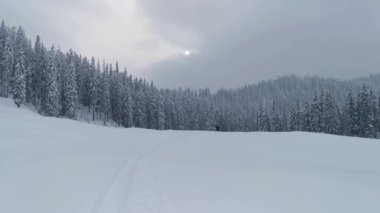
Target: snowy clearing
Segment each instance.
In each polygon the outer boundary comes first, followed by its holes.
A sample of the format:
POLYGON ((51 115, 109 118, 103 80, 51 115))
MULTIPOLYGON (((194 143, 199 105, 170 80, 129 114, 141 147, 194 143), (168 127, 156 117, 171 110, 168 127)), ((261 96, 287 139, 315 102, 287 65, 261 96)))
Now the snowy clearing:
POLYGON ((17 109, 10 99, 0 98, 0 212, 5 213, 141 213, 198 213, 265 212, 272 213, 356 212, 376 213, 380 211, 380 144, 378 140, 364 139, 308 133, 235 133, 177 131, 157 131, 136 129, 111 128, 77 122, 72 120, 43 117, 27 109, 17 109))

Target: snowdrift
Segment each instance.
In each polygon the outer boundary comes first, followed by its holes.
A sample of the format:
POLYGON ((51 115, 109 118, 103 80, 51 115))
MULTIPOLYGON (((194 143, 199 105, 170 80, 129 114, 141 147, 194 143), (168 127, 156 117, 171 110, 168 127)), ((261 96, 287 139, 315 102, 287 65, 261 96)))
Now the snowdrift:
POLYGON ((114 213, 118 212, 141 213, 229 213, 234 212, 245 213, 260 212, 265 213, 364 212, 380 212, 380 142, 376 140, 297 132, 293 133, 232 133, 177 131, 157 131, 136 129, 111 128, 77 122, 72 120, 43 117, 25 108, 17 109, 10 99, 0 99, 0 213, 114 213))

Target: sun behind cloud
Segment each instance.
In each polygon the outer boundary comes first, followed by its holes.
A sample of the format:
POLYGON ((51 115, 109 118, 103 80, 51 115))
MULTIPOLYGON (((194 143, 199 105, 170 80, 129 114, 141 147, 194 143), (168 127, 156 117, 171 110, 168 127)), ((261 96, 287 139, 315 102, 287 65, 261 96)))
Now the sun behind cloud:
POLYGON ((193 53, 189 50, 186 50, 182 53, 186 56, 189 56, 193 53))

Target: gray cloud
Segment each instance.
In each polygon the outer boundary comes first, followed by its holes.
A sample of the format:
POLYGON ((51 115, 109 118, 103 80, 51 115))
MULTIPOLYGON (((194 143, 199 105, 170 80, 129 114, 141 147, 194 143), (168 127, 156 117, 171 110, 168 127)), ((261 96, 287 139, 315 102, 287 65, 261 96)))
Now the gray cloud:
POLYGON ((99 19, 103 13, 100 11, 107 11, 106 5, 100 1, 95 2, 88 0, 83 0, 79 1, 73 0, 35 0, 31 1, 17 0, 7 1, 9 0, 0 0, 0 10, 1 18, 5 20, 7 24, 14 26, 22 25, 26 29, 29 36, 33 39, 37 35, 41 35, 46 43, 53 44, 63 44, 64 46, 71 47, 74 43, 72 37, 74 36, 80 22, 78 14, 82 14, 82 16, 94 14, 99 14, 99 19))
POLYGON ((151 24, 149 19, 140 9, 136 0, 34 0, 0 0, 0 16, 5 20, 8 25, 23 25, 28 35, 34 40, 35 36, 39 34, 46 45, 57 44, 64 50, 71 48, 86 56, 95 56, 110 62, 120 61, 120 65, 126 65, 132 73, 139 75, 138 71, 152 63, 168 58, 179 51, 177 47, 166 41, 157 33, 152 30, 151 24))
POLYGON ((181 0, 56 0, 0 0, 0 15, 10 25, 23 25, 31 39, 40 34, 47 45, 58 44, 64 49, 73 48, 87 56, 97 56, 111 62, 118 60, 121 65, 126 65, 132 73, 139 76, 143 75, 149 79, 154 80, 159 86, 178 87, 234 87, 286 74, 334 76, 344 78, 353 77, 378 72, 380 65, 380 13, 380 2, 373 0, 318 0, 314 1, 302 0, 181 0), (182 53, 187 49, 194 53, 187 57, 182 53))
POLYGON ((147 69, 146 74, 149 78, 156 80, 159 85, 174 87, 184 86, 199 87, 234 87, 286 74, 334 76, 342 78, 359 76, 364 74, 379 72, 380 62, 377 58, 380 53, 380 15, 378 15, 380 4, 376 1, 337 0, 333 1, 322 0, 316 1, 292 0, 285 1, 279 0, 246 0, 226 1, 214 0, 202 1, 186 0, 182 1, 170 0, 142 0, 141 3, 151 17, 155 22, 156 30, 168 39, 174 42, 183 42, 179 39, 171 37, 169 29, 184 29, 193 31, 199 38, 199 45, 195 47, 198 53, 190 57, 177 57, 162 61, 147 69))

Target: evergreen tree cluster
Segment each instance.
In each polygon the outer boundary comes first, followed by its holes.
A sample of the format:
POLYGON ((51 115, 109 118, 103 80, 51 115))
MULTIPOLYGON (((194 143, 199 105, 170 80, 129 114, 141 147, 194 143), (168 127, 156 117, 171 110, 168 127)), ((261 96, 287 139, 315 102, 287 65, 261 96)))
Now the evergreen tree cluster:
POLYGON ((380 130, 380 122, 379 101, 372 90, 364 85, 360 90, 354 89, 357 95, 350 91, 347 95, 342 93, 349 85, 332 79, 325 80, 316 78, 302 79, 292 76, 236 89, 221 89, 213 93, 207 88, 196 91, 188 89, 159 89, 151 82, 138 78, 133 78, 126 69, 120 70, 118 63, 112 64, 81 56, 72 50, 65 53, 53 47, 46 48, 38 35, 33 45, 26 37, 22 27, 10 28, 2 22, 0 29, 0 97, 12 97, 16 106, 27 105, 35 107, 41 115, 77 119, 80 110, 85 109, 94 121, 100 121, 105 124, 112 122, 119 126, 155 129, 198 130, 243 131, 304 131, 364 137, 378 138, 380 130), (312 90, 315 94, 313 99, 308 101, 312 90), (323 90, 327 89, 319 94, 314 92, 323 90))
POLYGON ((372 138, 378 138, 380 131, 379 114, 380 104, 379 100, 368 86, 364 85, 361 90, 360 90, 355 98, 351 90, 348 92, 344 106, 340 108, 335 102, 330 93, 321 92, 319 96, 315 95, 311 102, 306 102, 302 111, 298 102, 296 105, 291 107, 290 114, 289 131, 297 131, 318 132, 332 134, 363 137, 372 138))

